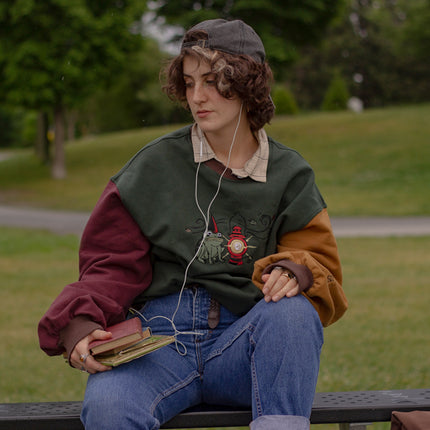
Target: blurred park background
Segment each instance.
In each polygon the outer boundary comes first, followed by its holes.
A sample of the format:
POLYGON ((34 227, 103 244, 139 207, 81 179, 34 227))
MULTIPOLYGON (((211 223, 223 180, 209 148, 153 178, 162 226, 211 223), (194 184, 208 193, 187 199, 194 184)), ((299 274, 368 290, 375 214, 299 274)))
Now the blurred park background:
MULTIPOLYGON (((11 0, 0 3, 0 204, 90 212, 108 180, 137 151, 149 141, 190 121, 188 114, 162 94, 159 71, 177 49, 183 29, 208 18, 241 18, 253 26, 263 39, 275 77, 272 95, 277 107, 277 115, 267 130, 274 138, 299 151, 311 163, 332 216, 430 216, 430 63, 427 56, 430 43, 430 0, 217 0, 207 1, 167 0, 158 2, 139 0, 94 1, 88 0, 11 0)), ((344 273, 344 286, 351 306, 344 318, 326 331, 318 391, 418 388, 430 387, 429 302, 430 236, 406 237, 395 235, 387 237, 338 238, 344 273)), ((36 329, 38 320, 64 285, 76 279, 79 236, 54 234, 41 230, 0 227, 0 304, 1 363, 0 402, 78 400, 83 396, 86 376, 67 367, 60 358, 47 358, 38 348, 36 329)), ((336 426, 315 426, 315 430, 332 429, 336 426)), ((387 429, 388 424, 376 424, 374 429, 387 429)))

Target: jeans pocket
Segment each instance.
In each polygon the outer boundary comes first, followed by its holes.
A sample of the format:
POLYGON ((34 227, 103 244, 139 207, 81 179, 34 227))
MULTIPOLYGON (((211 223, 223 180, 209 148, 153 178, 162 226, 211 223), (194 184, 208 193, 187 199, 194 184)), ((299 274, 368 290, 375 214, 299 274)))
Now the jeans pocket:
POLYGON ((163 334, 171 334, 174 330, 174 325, 172 322, 173 317, 175 317, 175 325, 181 321, 187 325, 186 327, 181 327, 181 329, 191 330, 191 327, 193 318, 192 307, 187 299, 183 298, 178 309, 179 294, 173 294, 147 301, 139 311, 139 315, 143 322, 147 326, 151 327, 153 332, 163 334))
POLYGON ((248 350, 250 346, 250 335, 253 330, 253 326, 249 324, 236 326, 234 324, 224 331, 218 338, 214 344, 213 347, 206 360, 207 361, 215 357, 223 354, 223 352, 237 342, 241 344, 244 351, 248 350), (244 334, 247 338, 241 338, 244 334), (238 342, 240 338, 242 341, 238 342))

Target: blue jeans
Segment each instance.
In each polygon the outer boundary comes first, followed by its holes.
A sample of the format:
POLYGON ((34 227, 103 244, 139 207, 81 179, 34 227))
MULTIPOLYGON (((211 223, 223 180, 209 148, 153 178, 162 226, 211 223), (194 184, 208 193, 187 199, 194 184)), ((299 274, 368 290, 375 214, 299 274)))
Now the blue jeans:
MULTIPOLYGON (((87 430, 96 429, 155 429, 185 409, 203 402, 210 404, 223 404, 244 407, 252 407, 253 419, 251 426, 252 430, 309 429, 309 420, 318 374, 320 353, 323 341, 323 330, 317 313, 307 299, 300 295, 293 298, 285 298, 276 303, 266 303, 263 299, 244 316, 238 317, 221 306, 219 324, 214 330, 208 327, 208 316, 210 297, 204 288, 184 289, 179 309, 174 320, 177 330, 191 334, 179 334, 177 338, 182 344, 173 344, 110 371, 91 375, 88 380, 82 414, 82 420, 87 430)), ((174 294, 145 303, 141 312, 147 319, 162 315, 171 318, 176 308, 179 296, 174 294)), ((166 319, 156 318, 147 323, 154 333, 173 334, 172 326, 166 319)))

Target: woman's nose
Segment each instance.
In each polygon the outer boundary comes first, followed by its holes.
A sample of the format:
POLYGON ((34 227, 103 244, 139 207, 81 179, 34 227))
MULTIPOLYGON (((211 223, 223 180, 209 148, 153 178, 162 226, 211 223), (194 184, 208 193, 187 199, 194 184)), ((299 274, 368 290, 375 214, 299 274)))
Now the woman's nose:
POLYGON ((206 100, 207 96, 206 94, 206 90, 204 86, 200 84, 195 84, 193 91, 193 96, 192 98, 194 103, 198 104, 206 100))

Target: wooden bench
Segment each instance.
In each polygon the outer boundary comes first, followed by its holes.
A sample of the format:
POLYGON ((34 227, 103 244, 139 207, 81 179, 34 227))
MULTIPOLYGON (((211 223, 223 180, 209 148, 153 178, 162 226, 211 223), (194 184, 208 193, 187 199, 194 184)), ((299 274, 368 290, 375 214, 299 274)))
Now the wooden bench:
MULTIPOLYGON (((390 421, 392 411, 430 410, 430 389, 408 389, 406 390, 367 391, 341 392, 321 392, 316 394, 312 410, 311 420, 312 424, 338 423, 340 430, 365 430, 367 425, 373 422, 390 421)), ((84 430, 79 418, 82 402, 73 402, 14 403, 6 403, 0 404, 0 429, 51 430, 84 430)), ((246 410, 222 407, 214 407, 202 405, 183 412, 161 427, 165 429, 171 429, 223 427, 233 427, 248 426, 251 419, 251 410, 246 410)))

